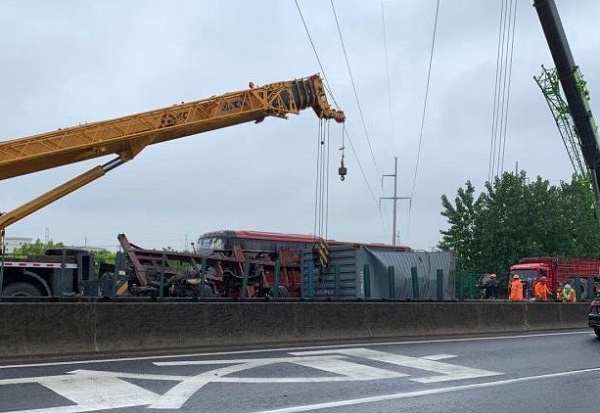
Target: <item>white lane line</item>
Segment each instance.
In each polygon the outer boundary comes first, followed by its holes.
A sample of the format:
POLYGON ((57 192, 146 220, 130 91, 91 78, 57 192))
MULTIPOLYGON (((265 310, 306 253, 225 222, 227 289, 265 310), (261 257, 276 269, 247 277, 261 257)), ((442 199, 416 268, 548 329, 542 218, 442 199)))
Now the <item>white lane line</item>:
POLYGON ((87 364, 134 361, 152 360, 195 357, 220 356, 224 355, 247 354, 253 354, 269 352, 285 352, 318 349, 326 349, 351 348, 369 346, 369 347, 403 345, 440 343, 486 341, 546 337, 555 336, 578 335, 583 335, 596 336, 589 329, 565 332, 549 333, 525 334, 506 336, 471 337, 406 341, 381 341, 376 342, 362 341, 351 344, 326 345, 318 346, 307 346, 285 347, 280 348, 274 347, 263 349, 220 352, 186 353, 171 355, 145 356, 137 357, 126 357, 107 359, 98 359, 56 362, 4 365, 0 365, 0 369, 38 367, 68 365, 87 364))
POLYGON ((420 358, 434 361, 441 360, 458 357, 458 355, 444 354, 435 354, 433 355, 425 356, 421 356, 420 358))
POLYGON ((433 395, 476 389, 494 387, 530 381, 559 377, 576 375, 600 371, 600 368, 594 368, 541 375, 481 383, 441 388, 385 395, 331 402, 308 405, 297 406, 286 408, 256 412, 254 413, 291 413, 311 411, 323 409, 386 401, 415 397, 433 395))
POLYGON ((158 362, 152 363, 158 366, 182 366, 205 365, 228 364, 239 364, 248 363, 249 361, 256 362, 265 362, 270 364, 279 363, 294 363, 299 360, 314 361, 322 361, 328 359, 340 359, 347 358, 347 356, 339 354, 341 355, 334 355, 326 357, 321 356, 307 357, 300 358, 295 356, 293 357, 282 357, 264 358, 242 359, 211 360, 198 360, 184 361, 162 362, 158 362))

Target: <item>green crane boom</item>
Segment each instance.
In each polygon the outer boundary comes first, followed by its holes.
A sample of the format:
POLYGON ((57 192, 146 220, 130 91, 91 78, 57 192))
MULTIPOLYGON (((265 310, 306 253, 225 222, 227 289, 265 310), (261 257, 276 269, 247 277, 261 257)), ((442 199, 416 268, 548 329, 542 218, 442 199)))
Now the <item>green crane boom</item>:
MULTIPOLYGON (((555 68, 547 69, 543 65, 540 76, 533 76, 543 94, 555 120, 575 173, 578 178, 590 179, 590 173, 589 169, 585 164, 581 150, 581 142, 577 132, 571 112, 568 104, 563 97, 557 72, 555 68)), ((589 96, 585 84, 580 76, 579 86, 589 101, 589 96)))

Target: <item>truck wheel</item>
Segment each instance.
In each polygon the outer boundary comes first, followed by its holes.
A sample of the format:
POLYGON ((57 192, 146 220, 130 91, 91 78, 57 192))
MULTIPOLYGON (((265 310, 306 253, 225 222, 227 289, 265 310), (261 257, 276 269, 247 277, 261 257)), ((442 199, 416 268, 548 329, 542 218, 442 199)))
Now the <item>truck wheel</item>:
POLYGON ((600 338, 600 329, 599 327, 595 327, 597 328, 594 328, 594 333, 595 331, 596 336, 600 338))
POLYGON ((587 284, 586 282, 582 282, 580 283, 581 299, 583 300, 587 300, 588 298, 587 284))
POLYGON ((39 289, 33 285, 28 283, 20 282, 16 282, 10 284, 3 289, 2 294, 3 296, 12 297, 35 297, 43 295, 39 289))

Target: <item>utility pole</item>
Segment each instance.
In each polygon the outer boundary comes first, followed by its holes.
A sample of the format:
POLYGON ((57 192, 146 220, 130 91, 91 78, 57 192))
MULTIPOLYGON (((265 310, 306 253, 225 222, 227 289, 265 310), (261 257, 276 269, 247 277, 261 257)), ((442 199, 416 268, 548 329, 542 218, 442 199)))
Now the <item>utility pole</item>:
POLYGON ((397 197, 397 157, 394 157, 395 163, 394 174, 390 174, 382 175, 382 186, 383 184, 383 177, 394 177, 394 193, 393 197, 381 197, 379 201, 389 199, 393 200, 393 232, 392 245, 396 245, 397 233, 397 201, 403 199, 411 199, 411 197, 397 197))

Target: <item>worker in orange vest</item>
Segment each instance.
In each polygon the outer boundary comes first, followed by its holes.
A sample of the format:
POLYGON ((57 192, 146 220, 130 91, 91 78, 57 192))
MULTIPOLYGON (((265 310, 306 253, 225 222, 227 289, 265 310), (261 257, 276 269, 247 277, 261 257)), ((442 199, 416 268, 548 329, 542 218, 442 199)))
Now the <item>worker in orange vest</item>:
POLYGON ((575 290, 571 288, 570 284, 566 284, 563 289, 562 293, 561 294, 561 301, 564 302, 569 302, 573 303, 576 302, 576 295, 575 290))
POLYGON ((511 281, 509 285, 509 301, 522 301, 524 296, 523 293, 523 285, 518 274, 514 274, 511 281))
POLYGON ((551 296, 551 292, 548 287, 546 283, 547 279, 546 277, 542 276, 537 282, 534 287, 534 293, 536 302, 537 301, 548 301, 549 297, 551 296))

